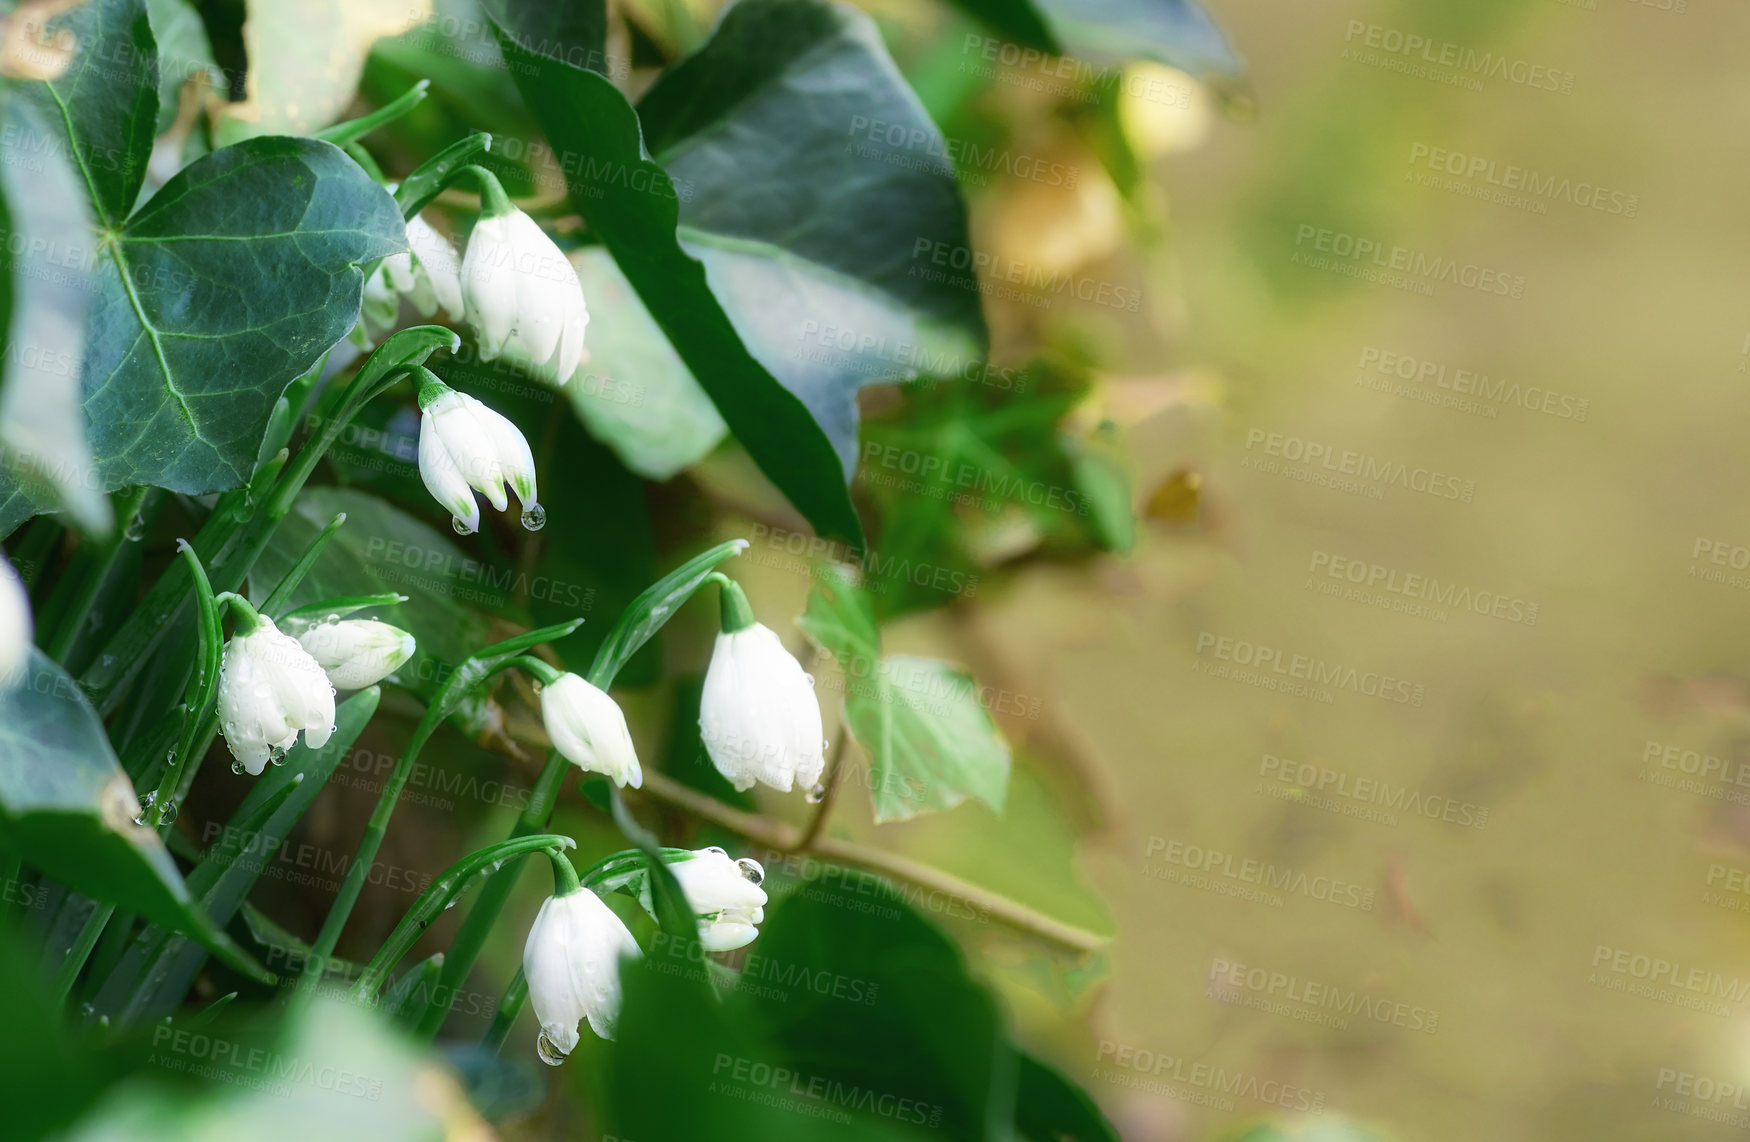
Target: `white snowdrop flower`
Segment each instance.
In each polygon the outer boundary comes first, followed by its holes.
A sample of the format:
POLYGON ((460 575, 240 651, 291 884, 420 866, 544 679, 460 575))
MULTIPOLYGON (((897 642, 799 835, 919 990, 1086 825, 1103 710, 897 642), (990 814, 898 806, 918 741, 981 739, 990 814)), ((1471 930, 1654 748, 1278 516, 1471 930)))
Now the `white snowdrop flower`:
POLYGON ((497 510, 507 510, 506 484, 515 491, 522 505, 522 522, 529 530, 537 530, 545 523, 545 511, 537 501, 535 465, 529 445, 514 423, 474 398, 449 388, 422 366, 413 370, 419 392, 418 399, 422 414, 418 451, 421 480, 439 504, 451 512, 455 531, 469 535, 479 528, 479 509, 473 491, 482 491, 497 510))
MULTIPOLYGON (((768 897, 762 887, 764 872, 758 862, 751 859, 732 860, 723 849, 713 847, 694 851, 689 857, 668 862, 697 918, 701 948, 709 952, 724 952, 744 947, 756 938, 768 897)), ((647 910, 654 912, 649 884, 646 880, 641 898, 647 910)))
POLYGON ((407 632, 381 621, 349 619, 316 624, 297 635, 298 642, 320 665, 335 688, 342 690, 356 690, 373 685, 385 678, 410 658, 416 648, 414 637, 407 632))
POLYGON ((722 621, 702 691, 700 717, 701 738, 714 765, 737 790, 746 790, 758 782, 788 793, 798 782, 806 790, 818 784, 825 766, 822 721, 811 679, 773 631, 754 620, 741 589, 733 581, 722 579, 722 621))
POLYGON ((580 889, 546 899, 532 926, 525 947, 523 963, 529 998, 540 1025, 539 1051, 543 1061, 556 1065, 578 1045, 580 1022, 586 1018, 598 1037, 612 1039, 620 1005, 621 989, 619 973, 621 957, 641 954, 626 925, 592 890, 580 889))
POLYGON ((22 581, 5 557, 0 555, 0 685, 5 685, 14 680, 28 663, 33 639, 33 621, 28 594, 22 581))
POLYGON ((432 317, 440 308, 459 318, 465 313, 460 282, 461 265, 455 251, 446 237, 416 214, 405 224, 409 251, 388 256, 382 264, 382 270, 393 289, 411 300, 416 310, 423 316, 432 317))
POLYGON ((482 172, 484 210, 468 240, 461 267, 461 290, 467 320, 477 335, 481 359, 489 361, 503 355, 548 380, 563 386, 587 356, 583 343, 589 316, 578 275, 564 254, 532 218, 511 204, 496 181, 482 172))
POLYGON ((239 610, 237 632, 224 647, 217 698, 220 723, 228 747, 239 764, 233 768, 259 776, 270 758, 277 761, 296 741, 301 730, 308 748, 320 748, 333 732, 335 715, 334 689, 320 664, 296 639, 279 631, 271 618, 256 614, 238 599, 232 605, 239 610))
POLYGON ((577 674, 565 672, 545 684, 540 694, 543 723, 557 751, 583 770, 605 774, 619 786, 642 787, 641 767, 622 711, 609 695, 577 674))

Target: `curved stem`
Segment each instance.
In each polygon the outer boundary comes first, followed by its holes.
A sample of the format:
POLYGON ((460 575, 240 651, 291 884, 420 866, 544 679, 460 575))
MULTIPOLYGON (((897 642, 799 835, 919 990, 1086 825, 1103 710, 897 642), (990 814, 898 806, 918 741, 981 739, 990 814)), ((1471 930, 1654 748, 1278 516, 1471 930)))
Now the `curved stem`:
POLYGON ((562 852, 575 844, 569 837, 545 834, 499 843, 469 854, 440 875, 416 900, 367 965, 352 989, 353 996, 362 1001, 371 1001, 386 982, 390 972, 429 926, 465 889, 469 883, 489 866, 509 858, 539 851, 546 852, 553 864, 556 882, 564 882, 568 876, 572 891, 577 890, 577 873, 562 852))
POLYGON ((1078 952, 1096 951, 1108 942, 1105 937, 1055 919, 953 875, 898 854, 831 837, 817 837, 803 850, 804 833, 793 826, 758 815, 740 811, 654 772, 646 772, 643 792, 679 807, 766 847, 788 853, 807 852, 933 891, 947 893, 989 913, 991 917, 1011 927, 1078 952))
POLYGON ((831 757, 828 761, 824 792, 815 813, 797 847, 802 851, 812 846, 821 836, 836 802, 844 770, 843 759, 849 737, 848 730, 841 728, 831 757))

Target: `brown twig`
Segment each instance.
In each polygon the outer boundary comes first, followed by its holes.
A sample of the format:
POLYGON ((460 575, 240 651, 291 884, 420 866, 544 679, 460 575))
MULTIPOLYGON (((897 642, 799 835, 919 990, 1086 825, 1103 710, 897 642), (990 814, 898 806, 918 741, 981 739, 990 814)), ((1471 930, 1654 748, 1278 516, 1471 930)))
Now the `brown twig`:
POLYGON ((733 808, 658 773, 646 771, 642 791, 772 849, 787 852, 805 852, 959 898, 1006 925, 1081 953, 1096 951, 1106 943, 1105 937, 1060 921, 938 869, 906 857, 853 842, 820 835, 811 823, 810 831, 733 808))

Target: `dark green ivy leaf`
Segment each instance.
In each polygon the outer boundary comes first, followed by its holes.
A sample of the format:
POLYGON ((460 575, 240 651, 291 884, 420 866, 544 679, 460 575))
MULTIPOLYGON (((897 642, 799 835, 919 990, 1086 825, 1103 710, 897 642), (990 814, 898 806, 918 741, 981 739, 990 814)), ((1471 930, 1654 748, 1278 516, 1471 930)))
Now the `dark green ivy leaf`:
POLYGON ((838 451, 848 476, 857 466, 857 388, 932 373, 958 373, 984 358, 989 344, 978 294, 963 276, 937 268, 970 248, 965 212, 945 140, 886 52, 873 20, 850 7, 811 0, 743 0, 728 9, 705 48, 664 74, 637 107, 650 151, 681 187, 680 238, 687 251, 698 258, 751 353, 807 405, 838 451))

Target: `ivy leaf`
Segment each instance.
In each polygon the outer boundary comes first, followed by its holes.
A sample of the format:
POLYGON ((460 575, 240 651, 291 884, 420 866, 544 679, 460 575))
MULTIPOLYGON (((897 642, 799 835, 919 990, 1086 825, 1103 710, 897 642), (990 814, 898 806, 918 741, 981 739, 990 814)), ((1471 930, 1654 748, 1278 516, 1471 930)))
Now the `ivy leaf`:
POLYGON ((547 6, 530 0, 500 0, 489 7, 510 72, 553 147, 565 156, 564 169, 571 198, 592 232, 597 233, 660 327, 754 461, 820 534, 862 546, 862 526, 850 501, 840 457, 803 402, 790 392, 751 354, 709 286, 704 267, 684 251, 676 235, 678 200, 668 175, 646 156, 637 115, 608 78, 542 51, 567 55, 566 45, 544 41, 550 22, 542 17, 547 6))
POLYGON ((65 504, 86 531, 106 531, 112 519, 107 499, 100 493, 80 405, 79 371, 83 352, 83 325, 90 294, 88 264, 90 227, 84 191, 63 153, 28 147, 29 141, 51 138, 38 110, 19 99, 6 100, 0 140, 0 228, 21 240, 0 245, 0 323, 6 346, 0 385, 0 537, 37 512, 65 504))
POLYGON ((873 604, 867 592, 840 567, 822 566, 799 623, 807 634, 839 661, 846 679, 845 715, 851 733, 870 755, 875 821, 904 820, 925 812, 953 808, 970 794, 1000 813, 1006 800, 1011 764, 1010 752, 980 700, 973 677, 941 661, 904 655, 883 656, 873 604))
POLYGON ((134 823, 140 805, 94 711, 73 679, 35 648, 25 669, 0 681, 0 844, 45 874, 94 899, 125 904, 155 922, 199 941, 233 968, 264 982, 272 978, 196 907, 168 851, 154 829, 134 823))
MULTIPOLYGON (((1018 44, 1056 54, 1071 55, 1106 64, 1133 59, 1150 59, 1173 66, 1202 78, 1239 78, 1244 68, 1216 24, 1194 0, 951 0, 957 7, 981 19, 988 27, 1018 44)), ((992 62, 1014 63, 1015 59, 997 53, 984 55, 992 62)))
MULTIPOLYGON (((91 201, 96 242, 82 253, 91 270, 93 288, 81 378, 87 434, 97 459, 100 491, 143 482, 194 495, 229 490, 248 482, 275 402, 288 382, 311 367, 356 321, 363 282, 361 265, 405 248, 404 226, 391 198, 339 149, 311 139, 262 138, 209 154, 177 173, 130 217, 148 162, 158 105, 158 59, 144 0, 90 0, 53 24, 74 34, 78 50, 62 77, 17 88, 52 127, 23 145, 69 153, 91 201)), ((16 501, 11 480, 0 481, 0 502, 16 501)))
POLYGON ((65 31, 73 35, 78 51, 66 70, 54 80, 19 85, 18 94, 42 111, 46 119, 65 127, 57 141, 68 150, 88 190, 97 224, 105 231, 121 226, 136 202, 150 158, 159 108, 157 52, 145 0, 90 0, 50 21, 48 37, 65 31))
POLYGON ((683 189, 679 214, 681 244, 700 261, 748 349, 803 402, 832 440, 848 477, 857 464, 857 388, 918 376, 922 362, 951 374, 983 359, 989 346, 978 292, 965 288, 963 276, 938 270, 938 260, 970 249, 965 213, 944 139, 891 60, 872 19, 850 7, 811 0, 744 0, 728 9, 705 48, 664 74, 637 107, 650 151, 683 189))

